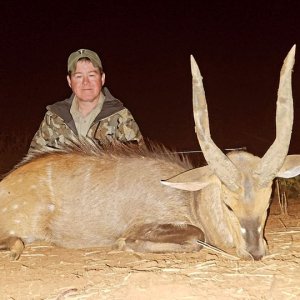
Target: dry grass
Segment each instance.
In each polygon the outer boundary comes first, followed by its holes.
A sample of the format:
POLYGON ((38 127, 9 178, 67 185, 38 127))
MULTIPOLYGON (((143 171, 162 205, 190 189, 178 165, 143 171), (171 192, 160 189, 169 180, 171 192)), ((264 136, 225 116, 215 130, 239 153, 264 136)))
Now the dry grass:
POLYGON ((278 198, 282 208, 285 212, 286 214, 287 206, 287 198, 293 199, 298 198, 299 198, 300 194, 300 175, 293 178, 286 179, 282 178, 279 178, 275 180, 275 186, 277 195, 277 199, 278 198))

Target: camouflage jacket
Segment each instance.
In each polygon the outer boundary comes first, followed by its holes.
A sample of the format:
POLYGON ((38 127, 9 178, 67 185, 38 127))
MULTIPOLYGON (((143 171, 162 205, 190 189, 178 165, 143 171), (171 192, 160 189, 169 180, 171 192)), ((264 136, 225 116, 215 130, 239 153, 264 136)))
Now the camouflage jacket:
MULTIPOLYGON (((101 144, 109 143, 115 140, 123 142, 134 141, 140 144, 144 142, 138 126, 129 110, 124 107, 122 102, 112 96, 106 87, 102 91, 105 96, 105 98, 101 112, 96 117, 88 131, 87 136, 93 140, 101 144)), ((70 112, 72 102, 74 95, 69 98, 51 105, 47 106, 47 111, 43 120, 30 145, 29 153, 32 150, 42 150, 47 147, 58 148, 63 148, 66 140, 78 140, 78 135, 75 123, 70 112)))

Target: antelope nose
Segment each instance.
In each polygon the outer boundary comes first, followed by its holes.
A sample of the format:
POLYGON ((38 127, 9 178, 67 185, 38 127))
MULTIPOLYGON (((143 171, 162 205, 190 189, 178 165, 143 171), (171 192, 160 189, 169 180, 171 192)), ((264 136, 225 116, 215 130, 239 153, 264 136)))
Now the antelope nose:
POLYGON ((261 254, 251 254, 254 260, 257 261, 262 259, 263 255, 261 254))
POLYGON ((251 251, 249 251, 249 253, 255 261, 261 260, 265 254, 265 250, 264 252, 263 249, 254 249, 251 251))

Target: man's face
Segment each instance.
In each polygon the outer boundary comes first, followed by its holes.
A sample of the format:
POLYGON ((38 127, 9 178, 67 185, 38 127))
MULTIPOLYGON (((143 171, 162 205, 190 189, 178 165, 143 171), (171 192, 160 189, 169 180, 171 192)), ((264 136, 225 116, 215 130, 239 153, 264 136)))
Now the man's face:
POLYGON ((74 93, 79 101, 86 102, 92 102, 98 99, 103 85, 105 81, 105 73, 101 74, 99 68, 95 68, 90 61, 83 60, 79 60, 76 66, 76 70, 72 74, 67 76, 68 83, 74 93))

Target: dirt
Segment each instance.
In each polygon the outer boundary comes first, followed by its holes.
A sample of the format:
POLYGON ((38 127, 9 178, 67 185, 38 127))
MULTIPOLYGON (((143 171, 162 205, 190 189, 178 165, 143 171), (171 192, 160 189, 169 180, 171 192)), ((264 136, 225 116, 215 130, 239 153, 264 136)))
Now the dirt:
POLYGON ((8 251, 0 251, 0 299, 127 299, 183 299, 187 300, 200 299, 300 299, 300 200, 288 200, 287 214, 282 213, 277 201, 273 201, 266 228, 266 236, 269 246, 269 254, 260 261, 245 261, 208 249, 204 249, 197 253, 169 254, 146 254, 110 251, 103 249, 70 250, 43 243, 36 243, 26 247, 25 251, 18 261, 10 261, 8 251))

